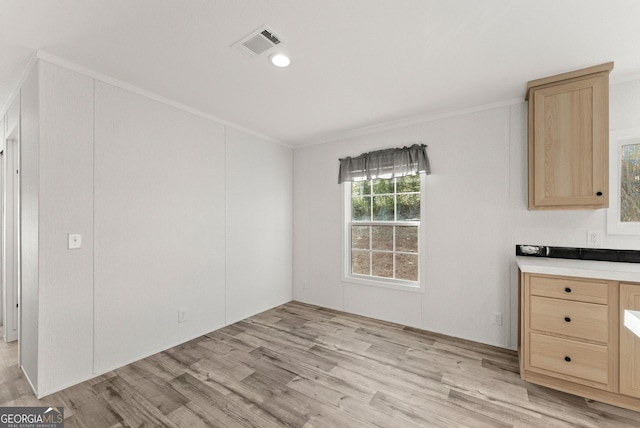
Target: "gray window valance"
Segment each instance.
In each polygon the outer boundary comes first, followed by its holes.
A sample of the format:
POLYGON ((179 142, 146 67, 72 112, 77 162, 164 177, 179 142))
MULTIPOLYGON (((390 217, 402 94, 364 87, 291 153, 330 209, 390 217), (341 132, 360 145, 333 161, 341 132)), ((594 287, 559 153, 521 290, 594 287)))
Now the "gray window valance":
POLYGON ((427 146, 423 144, 415 144, 409 147, 397 148, 381 150, 363 154, 356 157, 348 157, 339 160, 340 164, 338 183, 349 181, 359 181, 380 178, 391 178, 422 173, 430 174, 430 169, 429 160, 426 151, 427 146))

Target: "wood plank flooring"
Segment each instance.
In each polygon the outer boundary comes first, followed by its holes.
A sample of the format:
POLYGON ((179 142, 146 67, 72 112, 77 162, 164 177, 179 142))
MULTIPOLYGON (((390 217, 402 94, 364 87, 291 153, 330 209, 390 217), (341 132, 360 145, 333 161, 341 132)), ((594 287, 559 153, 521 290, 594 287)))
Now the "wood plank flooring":
POLYGON ((640 427, 640 414, 523 382, 519 379, 517 355, 511 351, 297 302, 291 302, 39 400, 35 398, 17 365, 16 345, 0 343, 0 406, 64 405, 66 427, 328 427, 613 427, 640 427))

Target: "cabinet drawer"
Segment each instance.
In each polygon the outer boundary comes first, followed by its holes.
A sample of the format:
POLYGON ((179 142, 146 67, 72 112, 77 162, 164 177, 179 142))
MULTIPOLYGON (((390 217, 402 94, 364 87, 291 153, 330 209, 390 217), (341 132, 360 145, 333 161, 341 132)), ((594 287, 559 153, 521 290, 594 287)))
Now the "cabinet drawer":
POLYGON ((608 331, 609 327, 608 320, 608 307, 604 305, 533 296, 530 301, 530 329, 555 333, 596 342, 608 343, 608 331))
POLYGON ((605 282, 591 281, 583 279, 572 278, 552 277, 530 275, 530 294, 532 295, 593 303, 604 304, 608 304, 608 284, 605 282))
POLYGON ((530 333, 530 343, 529 354, 531 367, 550 371, 575 378, 576 383, 582 379, 606 385, 609 383, 608 374, 608 350, 607 346, 592 344, 534 333, 530 333))

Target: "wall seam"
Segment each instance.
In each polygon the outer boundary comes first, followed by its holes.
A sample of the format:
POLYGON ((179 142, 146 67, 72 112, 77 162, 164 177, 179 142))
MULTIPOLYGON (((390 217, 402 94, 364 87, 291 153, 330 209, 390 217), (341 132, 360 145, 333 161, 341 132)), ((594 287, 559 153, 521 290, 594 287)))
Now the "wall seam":
POLYGON ((225 183, 224 190, 225 188, 224 201, 224 249, 224 285, 223 289, 224 297, 224 324, 225 326, 229 324, 228 317, 228 291, 227 289, 229 285, 228 270, 228 224, 229 185, 228 172, 228 127, 224 126, 223 130, 224 148, 224 177, 225 183))
POLYGON ((512 167, 512 124, 513 106, 509 105, 507 113, 507 123, 508 127, 507 150, 508 157, 507 176, 507 184, 508 182, 506 212, 507 219, 506 248, 508 264, 507 270, 505 274, 506 278, 506 290, 504 303, 504 309, 507 316, 507 327, 504 331, 504 342, 505 346, 511 348, 513 344, 511 342, 513 326, 513 314, 511 310, 512 290, 511 277, 511 256, 509 252, 510 243, 512 239, 512 233, 513 227, 510 213, 512 189, 511 175, 512 167))
POLYGON ((93 315, 92 338, 93 363, 92 372, 95 375, 97 371, 96 344, 96 326, 97 322, 96 317, 96 286, 95 263, 96 239, 95 214, 96 184, 96 173, 95 169, 96 151, 95 139, 96 121, 96 80, 92 78, 93 88, 93 119, 92 144, 93 148, 92 153, 92 247, 92 297, 93 303, 92 310, 93 315))

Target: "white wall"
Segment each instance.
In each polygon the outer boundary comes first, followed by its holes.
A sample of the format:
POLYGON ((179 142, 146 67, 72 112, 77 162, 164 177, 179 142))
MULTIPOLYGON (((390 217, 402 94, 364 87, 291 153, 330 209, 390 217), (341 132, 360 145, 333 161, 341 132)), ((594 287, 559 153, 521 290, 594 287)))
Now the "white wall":
MULTIPOLYGON (((295 149, 294 157, 294 298, 301 301, 344 310, 463 338, 515 349, 517 338, 517 269, 515 265, 515 245, 520 243, 585 247, 587 230, 606 230, 606 210, 562 211, 528 211, 527 205, 527 107, 525 101, 513 105, 487 109, 323 144, 295 149), (342 258, 342 188, 337 183, 338 158, 383 148, 402 146, 420 141, 427 144, 433 173, 426 179, 425 200, 427 212, 422 231, 427 247, 423 266, 426 290, 424 294, 350 284, 341 280, 342 258), (493 311, 505 314, 503 326, 493 325, 493 311)), ((640 80, 612 84, 610 96, 610 129, 640 128, 640 80)), ((605 235, 605 248, 640 249, 640 240, 636 237, 605 235)))
POLYGON ((34 270, 29 280, 39 299, 38 310, 22 311, 32 321, 28 337, 37 336, 37 375, 26 372, 40 397, 224 326, 229 320, 249 316, 291 300, 292 150, 239 131, 211 120, 46 62, 38 61, 39 118, 36 135, 30 137, 28 189, 33 199, 23 217, 38 216, 28 226, 36 250, 23 253, 23 264, 34 270), (82 250, 67 250, 67 234, 82 234, 82 250), (178 309, 187 309, 187 321, 178 324, 178 309))
POLYGON ((294 297, 299 300, 327 306, 412 326, 490 343, 505 344, 505 329, 491 325, 491 312, 505 310, 509 260, 504 231, 508 216, 509 108, 503 107, 480 112, 300 149, 294 152, 294 237, 294 297), (422 266, 426 289, 425 294, 341 282, 342 256, 342 186, 337 184, 338 158, 378 149, 408 145, 416 142, 426 142, 433 172, 426 179, 425 199, 426 213, 420 237, 426 242, 425 262, 422 266), (308 280, 308 289, 303 289, 302 282, 308 280))
POLYGON ((21 312, 30 316, 23 316, 21 321, 20 350, 20 357, 22 367, 34 387, 38 384, 38 331, 39 307, 38 272, 39 188, 39 81, 39 73, 37 67, 32 70, 21 90, 21 130, 23 142, 21 149, 21 155, 23 163, 21 178, 21 218, 22 224, 21 251, 26 254, 22 261, 21 312))
POLYGON ((224 126, 215 123, 101 82, 96 82, 95 171, 95 310, 96 372, 103 372, 135 360, 141 355, 157 351, 224 325, 225 212, 220 203, 224 201, 225 169, 224 126), (178 311, 187 307, 187 322, 177 324, 178 311))
MULTIPOLYGON (((38 356, 39 388, 44 391, 63 385, 78 374, 89 376, 92 370, 92 362, 85 357, 93 352, 93 318, 91 309, 93 305, 93 200, 90 196, 93 188, 93 79, 55 66, 39 66, 39 122, 40 126, 38 175, 38 269, 39 297, 38 356), (70 232, 82 234, 84 244, 81 250, 67 251, 67 236, 70 232)), ((33 254, 23 251, 25 262, 33 254)))
POLYGON ((261 142, 257 137, 229 128, 226 133, 227 163, 227 237, 227 286, 226 290, 227 312, 226 324, 230 324, 291 299, 292 295, 291 277, 292 271, 292 151, 284 147, 261 142))

